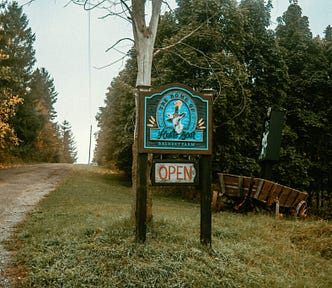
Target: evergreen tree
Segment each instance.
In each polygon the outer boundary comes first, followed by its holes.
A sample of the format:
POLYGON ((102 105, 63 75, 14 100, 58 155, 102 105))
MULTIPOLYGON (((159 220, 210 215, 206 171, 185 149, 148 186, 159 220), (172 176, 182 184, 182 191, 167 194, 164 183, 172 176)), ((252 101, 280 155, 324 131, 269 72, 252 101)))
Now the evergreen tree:
POLYGON ((56 162, 59 145, 59 140, 57 137, 56 126, 52 121, 56 117, 56 113, 54 109, 54 105, 57 99, 57 93, 54 86, 53 80, 45 68, 36 69, 32 76, 32 79, 30 85, 30 97, 27 98, 33 102, 28 102, 31 107, 25 107, 32 111, 36 122, 30 129, 36 128, 37 139, 34 141, 30 151, 30 158, 40 161, 47 162, 56 162))
MULTIPOLYGON (((247 175, 259 173, 258 157, 263 121, 268 107, 286 108, 287 118, 284 130, 279 164, 274 166, 273 180, 289 186, 310 192, 310 199, 315 199, 317 209, 323 208, 323 199, 331 199, 332 175, 331 166, 331 114, 332 44, 330 35, 331 27, 327 26, 324 39, 312 38, 308 18, 303 15, 297 1, 292 1, 287 10, 278 20, 279 24, 275 31, 269 30, 271 1, 255 0, 243 0, 239 3, 231 0, 210 1, 196 0, 179 0, 177 9, 161 17, 156 45, 152 82, 154 86, 175 82, 183 83, 197 90, 204 88, 213 88, 217 91, 214 101, 214 171, 220 171, 247 175)), ((111 161, 122 167, 127 160, 132 142, 128 140, 132 127, 132 104, 130 90, 134 85, 135 66, 134 54, 125 69, 112 83, 108 91, 105 107, 101 108, 97 117, 100 129, 96 154, 99 163, 111 161)))
POLYGON ((29 92, 30 88, 31 75, 35 61, 33 45, 35 37, 28 25, 28 21, 26 16, 23 12, 21 7, 15 1, 5 6, 3 10, 2 17, 3 29, 5 32, 10 44, 4 47, 4 53, 9 56, 7 64, 14 78, 8 79, 7 86, 13 94, 23 99, 25 104, 18 106, 15 117, 11 119, 11 124, 15 130, 20 141, 20 147, 17 151, 19 156, 23 157, 29 154, 31 148, 36 140, 38 135, 37 131, 41 128, 34 114, 33 100, 29 92))
POLYGON ((128 68, 121 72, 119 76, 114 79, 111 84, 106 95, 105 106, 101 108, 97 116, 98 125, 100 130, 97 136, 97 146, 95 152, 95 158, 98 164, 102 164, 103 165, 111 163, 121 170, 125 171, 128 176, 131 175, 132 156, 131 151, 133 142, 134 120, 135 111, 134 108, 134 100, 132 96, 132 92, 135 81, 134 72, 129 68, 132 62, 130 60, 126 66, 128 68))
POLYGON ((327 181, 328 176, 326 161, 328 157, 328 146, 331 141, 329 132, 331 108, 331 92, 330 63, 326 54, 323 41, 318 38, 313 39, 309 26, 309 21, 307 17, 302 15, 301 7, 294 1, 283 15, 279 18, 276 33, 279 44, 283 49, 283 54, 287 65, 290 80, 286 103, 287 115, 287 126, 285 130, 284 141, 282 147, 282 162, 278 169, 279 177, 284 183, 300 189, 307 190, 310 194, 310 200, 317 198, 324 189, 324 185, 327 181))
POLYGON ((15 116, 16 110, 16 106, 21 103, 23 99, 13 94, 10 84, 11 82, 15 81, 15 76, 10 66, 9 68, 9 63, 10 56, 5 52, 11 44, 8 36, 4 28, 4 10, 5 4, 1 2, 0 7, 0 161, 4 161, 7 157, 5 151, 12 145, 18 145, 18 138, 17 138, 13 127, 10 122, 10 119, 15 116))
POLYGON ((51 121, 55 119, 57 113, 56 112, 54 106, 57 100, 57 93, 54 85, 54 81, 48 72, 45 68, 36 69, 32 75, 30 86, 31 97, 35 100, 36 105, 38 114, 43 115, 44 122, 51 121))
POLYGON ((77 157, 76 144, 74 139, 74 135, 73 135, 71 126, 68 121, 64 120, 60 125, 59 129, 60 131, 61 143, 60 162, 69 163, 74 163, 77 161, 77 157))
POLYGON ((7 45, 4 51, 9 57, 8 66, 10 66, 16 78, 15 81, 11 82, 13 93, 21 96, 25 96, 30 81, 33 70, 33 66, 35 62, 35 52, 33 48, 33 44, 35 40, 35 36, 28 25, 29 23, 27 17, 23 12, 23 9, 14 1, 6 6, 3 11, 3 28, 9 40, 10 45, 7 45))

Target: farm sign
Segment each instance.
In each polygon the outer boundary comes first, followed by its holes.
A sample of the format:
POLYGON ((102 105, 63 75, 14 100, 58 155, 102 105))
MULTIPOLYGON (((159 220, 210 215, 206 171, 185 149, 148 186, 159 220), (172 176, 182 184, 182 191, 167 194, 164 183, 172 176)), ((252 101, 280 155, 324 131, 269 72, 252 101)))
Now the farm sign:
POLYGON ((150 91, 142 95, 144 99, 140 99, 141 105, 141 117, 142 121, 141 130, 141 134, 140 153, 164 153, 211 154, 211 145, 212 129, 211 125, 212 103, 207 95, 200 95, 181 85, 177 85, 158 90, 150 91))
POLYGON ((199 155, 196 161, 188 160, 173 159, 153 160, 151 181, 155 185, 197 185, 200 191, 201 209, 201 228, 200 235, 201 243, 205 245, 211 245, 211 165, 212 143, 212 106, 213 90, 204 90, 202 94, 196 92, 185 86, 178 84, 173 84, 153 90, 146 86, 137 86, 136 95, 138 102, 138 140, 136 176, 136 211, 135 215, 136 227, 136 241, 144 242, 146 238, 147 190, 149 183, 148 178, 151 172, 148 168, 148 154, 195 154, 199 155))

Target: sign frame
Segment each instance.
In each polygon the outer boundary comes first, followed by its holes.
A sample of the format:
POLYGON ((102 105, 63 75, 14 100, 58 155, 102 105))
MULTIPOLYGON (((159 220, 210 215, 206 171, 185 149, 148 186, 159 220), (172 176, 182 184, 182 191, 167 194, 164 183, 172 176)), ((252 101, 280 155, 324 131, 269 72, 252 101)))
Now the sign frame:
POLYGON ((161 159, 163 160, 154 159, 152 162, 152 185, 155 186, 172 186, 176 185, 181 186, 194 186, 199 185, 199 165, 198 161, 185 159, 161 159), (156 176, 155 178, 156 172, 156 164, 192 164, 195 170, 194 181, 192 182, 156 182, 156 176))
POLYGON ((184 85, 175 83, 164 86, 157 89, 140 93, 139 101, 140 109, 140 117, 141 121, 139 129, 139 153, 176 154, 185 154, 208 155, 212 155, 212 95, 197 92, 184 85), (172 108, 175 113, 168 113, 172 108), (183 117, 184 125, 180 122, 183 117), (182 126, 174 124, 176 122, 182 126), (177 116, 180 120, 176 119, 177 116))

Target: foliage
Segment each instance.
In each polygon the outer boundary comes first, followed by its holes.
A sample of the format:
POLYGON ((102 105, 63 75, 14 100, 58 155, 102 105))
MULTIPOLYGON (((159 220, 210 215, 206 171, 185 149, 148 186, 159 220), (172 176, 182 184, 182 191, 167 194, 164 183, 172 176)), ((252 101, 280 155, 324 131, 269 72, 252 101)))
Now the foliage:
MULTIPOLYGON (((331 160, 331 134, 331 67, 331 60, 328 56, 328 48, 330 44, 328 36, 330 28, 326 28, 326 39, 312 38, 312 34, 309 28, 309 21, 307 17, 302 15, 302 10, 298 4, 292 3, 280 19, 276 31, 277 40, 283 52, 283 57, 288 68, 289 79, 287 93, 287 101, 283 104, 287 111, 287 133, 284 138, 282 154, 283 159, 278 168, 278 178, 287 184, 309 191, 311 201, 320 196, 322 191, 326 191, 329 200, 332 196, 330 181, 332 175, 330 170, 331 160)), ((317 203, 321 203, 321 199, 317 199, 317 203)))
POLYGON ((147 228, 147 241, 144 245, 135 243, 133 227, 129 220, 128 210, 130 210, 131 194, 130 186, 121 175, 95 167, 91 167, 87 170, 81 168, 67 178, 61 186, 41 201, 40 205, 26 217, 25 221, 18 226, 12 240, 6 243, 6 249, 12 249, 14 257, 10 271, 11 275, 16 282, 15 287, 220 287, 330 287, 332 283, 331 275, 332 263, 331 245, 332 228, 330 223, 322 221, 307 221, 277 220, 266 215, 243 215, 223 212, 213 215, 212 248, 202 247, 199 242, 199 205, 184 201, 178 197, 166 197, 161 194, 154 195, 154 221, 147 228))
MULTIPOLYGON (((273 166, 273 180, 283 184, 309 192, 309 200, 317 206, 326 207, 332 197, 331 144, 331 66, 332 57, 331 26, 326 27, 324 39, 313 38, 309 26, 309 19, 303 15, 298 2, 293 1, 285 12, 278 20, 278 25, 274 31, 269 28, 270 21, 271 1, 243 0, 238 2, 233 0, 211 1, 193 0, 195 1, 177 1, 178 8, 161 16, 156 44, 152 78, 153 88, 168 83, 183 83, 199 91, 204 88, 212 88, 217 91, 213 102, 214 116, 214 154, 213 171, 260 176, 260 165, 258 161, 263 123, 268 107, 282 108, 287 110, 287 118, 283 133, 280 161, 273 166)), ((112 161, 120 167, 126 162, 126 172, 130 169, 131 131, 132 116, 128 105, 134 105, 131 89, 136 71, 132 66, 135 54, 130 54, 129 64, 109 89, 108 97, 113 98, 117 105, 108 98, 98 117, 100 128, 98 136, 98 158, 105 162, 112 161)), ((323 213, 323 209, 311 206, 312 211, 323 213)))
POLYGON ((8 145, 11 144, 18 145, 18 141, 19 141, 16 135, 14 130, 9 123, 10 119, 15 116, 15 106, 21 103, 22 103, 22 98, 20 98, 11 94, 10 91, 3 90, 0 96, 0 148, 3 149, 8 145))
POLYGON ((128 61, 127 66, 128 68, 112 81, 111 85, 108 89, 108 93, 106 94, 105 107, 100 108, 100 111, 96 117, 98 121, 100 129, 97 136, 97 146, 95 152, 95 158, 98 164, 104 165, 110 162, 115 163, 118 168, 126 172, 127 176, 131 175, 132 156, 131 149, 133 142, 134 121, 135 117, 134 103, 134 99, 132 96, 135 79, 132 69, 134 63, 128 61))
MULTIPOLYGON (((22 103, 23 99, 18 96, 14 95, 8 84, 10 81, 14 81, 15 77, 14 73, 10 66, 10 57, 6 51, 11 46, 11 42, 5 30, 4 25, 3 12, 0 10, 0 148, 3 149, 9 145, 18 145, 18 139, 16 135, 13 127, 10 122, 10 119, 15 116, 16 112, 16 106, 22 103)), ((1 10, 4 7, 0 7, 1 10)), ((1 154, 0 158, 3 157, 1 154)))
POLYGON ((60 125, 59 127, 60 149, 58 159, 59 162, 68 163, 73 163, 77 161, 77 155, 76 146, 73 134, 71 130, 71 127, 68 121, 64 120, 60 125))
POLYGON ((11 2, 1 2, 0 13, 1 32, 0 39, 0 157, 1 163, 13 159, 28 161, 53 162, 60 161, 60 152, 61 145, 57 126, 54 122, 56 115, 54 105, 57 99, 57 93, 54 85, 54 81, 48 72, 45 68, 33 68, 36 61, 33 45, 35 40, 35 36, 29 27, 29 22, 21 7, 15 1, 11 2))

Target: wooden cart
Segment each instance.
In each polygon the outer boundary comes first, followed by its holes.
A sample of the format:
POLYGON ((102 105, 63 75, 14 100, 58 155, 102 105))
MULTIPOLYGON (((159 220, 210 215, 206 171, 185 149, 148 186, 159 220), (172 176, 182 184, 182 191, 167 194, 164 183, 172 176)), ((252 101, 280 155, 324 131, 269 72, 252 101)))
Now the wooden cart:
MULTIPOLYGON (((270 207, 275 204, 276 210, 276 214, 279 214, 279 207, 289 208, 297 217, 306 218, 306 208, 307 206, 306 201, 308 194, 292 188, 267 180, 259 178, 249 177, 229 174, 219 173, 218 175, 219 179, 221 194, 238 200, 238 204, 234 208, 239 211, 247 201, 254 199, 267 206, 270 207)), ((213 201, 218 201, 216 195, 213 196, 213 201)))

